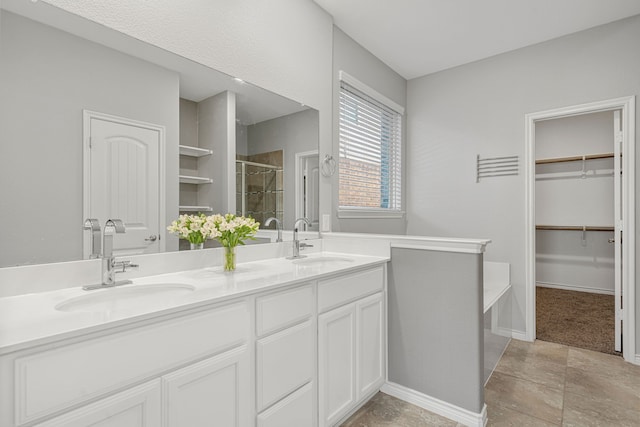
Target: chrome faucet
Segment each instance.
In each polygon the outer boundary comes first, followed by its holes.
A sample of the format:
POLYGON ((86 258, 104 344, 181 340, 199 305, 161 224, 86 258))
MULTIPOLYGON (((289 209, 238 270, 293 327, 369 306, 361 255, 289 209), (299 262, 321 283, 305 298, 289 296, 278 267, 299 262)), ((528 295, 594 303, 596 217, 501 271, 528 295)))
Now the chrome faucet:
POLYGON ((90 236, 91 244, 91 253, 89 257, 91 259, 95 259, 100 258, 101 252, 101 230, 98 219, 90 218, 85 220, 83 228, 85 230, 90 230, 91 232, 90 236))
POLYGON ((128 261, 124 261, 116 262, 113 253, 113 238, 114 234, 123 234, 126 230, 123 222, 119 219, 110 219, 106 221, 103 232, 102 271, 102 283, 98 284, 82 286, 84 290, 90 290, 133 283, 129 280, 115 281, 115 274, 119 272, 124 272, 129 268, 136 268, 139 266, 128 261))
POLYGON ((277 237, 276 242, 281 242, 283 241, 282 236, 282 224, 280 220, 274 217, 271 217, 266 220, 264 224, 265 226, 269 226, 273 220, 276 224, 277 233, 277 237))
POLYGON ((313 246, 303 243, 301 244, 298 238, 298 227, 301 222, 305 223, 307 226, 311 226, 310 221, 306 218, 302 217, 297 219, 294 223, 293 236, 293 254, 290 259, 302 258, 303 256, 300 255, 300 247, 311 247, 313 246))

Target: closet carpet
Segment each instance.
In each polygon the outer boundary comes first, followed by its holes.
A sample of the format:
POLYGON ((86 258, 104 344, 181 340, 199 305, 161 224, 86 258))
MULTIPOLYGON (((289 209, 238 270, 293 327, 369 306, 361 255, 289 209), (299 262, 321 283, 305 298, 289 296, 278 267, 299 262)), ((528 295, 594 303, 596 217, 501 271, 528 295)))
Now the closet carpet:
POLYGON ((619 354, 614 349, 614 296, 541 287, 536 287, 536 327, 537 339, 610 354, 619 354))

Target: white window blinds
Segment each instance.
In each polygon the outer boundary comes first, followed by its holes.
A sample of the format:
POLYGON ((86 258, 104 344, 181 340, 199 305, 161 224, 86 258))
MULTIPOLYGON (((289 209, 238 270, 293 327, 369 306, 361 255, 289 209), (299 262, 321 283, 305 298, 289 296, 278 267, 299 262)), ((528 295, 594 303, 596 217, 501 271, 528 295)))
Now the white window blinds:
POLYGON ((339 107, 339 208, 348 208, 391 211, 401 211, 401 114, 377 100, 371 97, 344 81, 341 81, 339 107))

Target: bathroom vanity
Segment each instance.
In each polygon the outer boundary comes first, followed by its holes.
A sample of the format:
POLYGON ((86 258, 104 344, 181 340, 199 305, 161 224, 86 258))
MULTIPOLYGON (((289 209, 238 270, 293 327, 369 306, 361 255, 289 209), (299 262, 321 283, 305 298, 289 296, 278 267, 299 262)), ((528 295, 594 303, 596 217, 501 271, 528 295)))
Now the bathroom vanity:
POLYGON ((323 252, 296 260, 280 258, 241 263, 235 273, 225 274, 219 266, 133 279, 133 285, 87 292, 74 288, 0 298, 3 325, 0 334, 0 426, 83 426, 97 424, 104 426, 187 426, 209 425, 212 419, 219 426, 332 426, 377 392, 385 381, 386 353, 385 285, 387 257, 323 252))

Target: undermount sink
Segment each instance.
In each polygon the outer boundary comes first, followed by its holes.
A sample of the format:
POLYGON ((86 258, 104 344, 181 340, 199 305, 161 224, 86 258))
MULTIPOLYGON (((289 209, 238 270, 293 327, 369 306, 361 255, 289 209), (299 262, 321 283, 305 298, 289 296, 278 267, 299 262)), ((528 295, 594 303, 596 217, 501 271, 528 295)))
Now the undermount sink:
POLYGON ((311 266, 314 265, 321 265, 325 266, 334 265, 353 262, 353 259, 337 256, 315 256, 313 257, 308 257, 296 259, 292 261, 294 264, 311 266))
POLYGON ((142 307, 167 301, 171 301, 172 298, 188 295, 195 290, 194 286, 186 284, 174 283, 162 283, 160 284, 134 285, 126 285, 122 287, 116 287, 101 289, 90 291, 84 295, 68 299, 56 305, 55 309, 59 311, 74 312, 99 312, 125 310, 137 307, 142 307))

